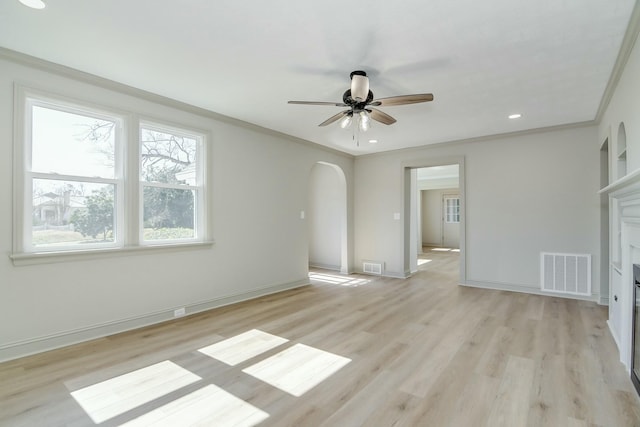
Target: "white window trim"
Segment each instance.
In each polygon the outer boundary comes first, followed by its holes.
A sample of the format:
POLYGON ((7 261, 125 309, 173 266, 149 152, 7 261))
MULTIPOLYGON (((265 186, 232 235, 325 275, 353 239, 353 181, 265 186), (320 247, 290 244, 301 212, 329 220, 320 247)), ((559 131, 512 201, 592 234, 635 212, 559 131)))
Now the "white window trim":
POLYGON ((445 223, 450 224, 456 224, 460 223, 460 196, 456 195, 444 195, 443 199, 444 199, 443 207, 444 209, 444 215, 445 223), (457 204, 453 206, 458 208, 457 214, 454 215, 453 212, 450 216, 448 201, 450 200, 457 200, 457 204), (452 220, 452 216, 453 218, 458 220, 452 220))
MULTIPOLYGON (((211 138, 209 132, 189 126, 171 124, 167 121, 162 119, 141 120, 136 113, 96 105, 92 101, 74 99, 18 84, 14 84, 14 117, 13 200, 12 252, 9 256, 15 266, 76 261, 99 258, 124 256, 132 254, 158 253, 168 251, 184 251, 211 247, 214 243, 211 233, 212 212, 209 194, 211 186, 211 138), (93 112, 104 112, 109 118, 116 117, 122 120, 121 136, 126 142, 120 142, 121 165, 124 169, 115 173, 122 180, 117 203, 119 211, 115 214, 122 220, 116 225, 120 230, 121 238, 117 245, 78 249, 68 246, 61 250, 34 250, 26 245, 30 240, 25 239, 27 219, 26 214, 32 203, 27 197, 27 164, 30 147, 26 147, 25 138, 30 137, 26 115, 28 106, 27 100, 32 98, 44 104, 51 103, 58 109, 62 106, 69 106, 72 112, 78 112, 77 106, 93 112), (199 158, 202 183, 202 210, 198 209, 201 232, 198 239, 186 240, 175 240, 156 242, 152 245, 141 245, 140 226, 136 218, 141 216, 141 203, 138 199, 140 186, 139 173, 139 130, 141 122, 148 123, 161 123, 162 129, 187 129, 203 138, 201 142, 202 154, 199 158)), ((58 176, 58 178, 78 178, 70 177, 58 176)))
POLYGON ((106 249, 124 247, 126 235, 124 231, 128 214, 125 210, 124 196, 126 192, 123 166, 124 162, 123 143, 123 138, 126 132, 125 117, 118 113, 107 111, 103 108, 99 109, 89 105, 81 107, 76 103, 72 103, 65 100, 57 100, 47 96, 35 95, 27 90, 24 94, 24 107, 21 111, 23 115, 22 120, 24 131, 24 137, 21 142, 23 147, 24 157, 22 164, 22 173, 24 181, 23 190, 23 219, 26 223, 23 228, 22 247, 25 253, 48 252, 60 252, 61 250, 54 247, 46 248, 37 248, 32 244, 30 231, 26 225, 28 213, 32 212, 32 188, 29 184, 35 179, 82 182, 113 185, 115 197, 114 239, 113 243, 86 244, 80 245, 65 245, 63 251, 74 250, 81 251, 93 249, 106 249), (94 177, 33 172, 26 166, 31 164, 33 144, 25 144, 26 140, 32 141, 31 131, 32 127, 32 111, 35 106, 98 119, 112 121, 116 124, 114 145, 115 166, 113 178, 98 178, 94 177))
POLYGON ((207 235, 207 212, 209 211, 207 201, 207 184, 206 174, 209 169, 206 165, 208 157, 207 142, 208 138, 206 132, 179 126, 162 121, 147 119, 139 119, 138 124, 137 151, 138 201, 138 241, 140 246, 150 246, 197 243, 204 242, 207 235), (197 141, 196 170, 196 185, 152 183, 144 182, 140 179, 141 161, 140 151, 142 139, 142 128, 154 131, 170 133, 177 136, 192 138, 197 141), (194 202, 194 237, 190 239, 144 240, 143 211, 143 193, 144 187, 164 188, 186 190, 193 190, 197 193, 194 202))

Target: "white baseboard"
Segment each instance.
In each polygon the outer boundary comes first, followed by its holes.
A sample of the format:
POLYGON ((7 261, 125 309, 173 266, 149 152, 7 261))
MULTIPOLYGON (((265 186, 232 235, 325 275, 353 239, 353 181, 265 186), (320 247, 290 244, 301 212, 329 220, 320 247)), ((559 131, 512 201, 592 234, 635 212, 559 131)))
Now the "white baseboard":
POLYGON ((610 321, 611 320, 607 320, 607 324, 612 337, 617 347, 619 354, 620 352, 620 344, 617 336, 614 330, 610 321))
POLYGON ((466 286, 487 289, 507 291, 554 297, 581 300, 594 302, 598 303, 599 296, 597 295, 587 296, 562 294, 542 291, 539 287, 535 287, 523 285, 518 285, 496 282, 489 282, 470 280, 468 280, 464 283, 459 283, 463 286, 466 286))
MULTIPOLYGON (((169 309, 130 318, 113 321, 77 329, 1 345, 0 350, 0 362, 11 360, 87 341, 175 319, 174 312, 175 307, 169 309)), ((190 315, 220 307, 303 286, 308 285, 309 281, 307 277, 296 281, 282 284, 263 287, 247 292, 216 298, 206 301, 191 304, 186 306, 186 315, 190 315)))
POLYGON ((410 277, 410 274, 400 273, 399 272, 383 271, 383 274, 379 275, 364 272, 362 269, 356 269, 350 273, 348 274, 359 274, 378 277, 385 277, 403 279, 410 277))
POLYGON ((384 277, 397 278, 401 279, 405 279, 411 276, 411 273, 404 273, 396 272, 386 271, 381 275, 384 277))
POLYGON ((335 265, 319 263, 311 262, 309 264, 310 269, 311 268, 315 268, 328 270, 335 271, 341 271, 341 266, 339 265, 335 265))

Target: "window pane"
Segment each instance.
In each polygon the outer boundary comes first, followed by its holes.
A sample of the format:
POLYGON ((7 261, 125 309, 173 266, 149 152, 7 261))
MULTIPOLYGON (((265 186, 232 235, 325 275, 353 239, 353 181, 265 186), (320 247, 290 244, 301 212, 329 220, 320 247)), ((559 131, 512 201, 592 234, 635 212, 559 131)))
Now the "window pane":
POLYGON ((159 188, 145 186, 143 190, 143 200, 144 212, 143 216, 144 240, 162 240, 191 239, 195 237, 194 222, 194 211, 195 191, 191 190, 159 188))
POLYGON ((53 173, 78 176, 110 178, 114 178, 115 174, 114 164, 115 152, 115 122, 75 114, 37 106, 32 106, 32 171, 44 173, 53 173))
POLYGON ((445 223, 460 223, 460 198, 444 198, 445 208, 445 223))
POLYGON ((196 185, 196 166, 197 142, 196 138, 177 135, 141 128, 141 177, 143 181, 176 184, 196 185))
POLYGON ((115 205, 114 200, 115 186, 110 184, 101 184, 40 179, 33 179, 32 245, 36 247, 77 245, 86 244, 105 244, 114 242, 114 215, 115 205))

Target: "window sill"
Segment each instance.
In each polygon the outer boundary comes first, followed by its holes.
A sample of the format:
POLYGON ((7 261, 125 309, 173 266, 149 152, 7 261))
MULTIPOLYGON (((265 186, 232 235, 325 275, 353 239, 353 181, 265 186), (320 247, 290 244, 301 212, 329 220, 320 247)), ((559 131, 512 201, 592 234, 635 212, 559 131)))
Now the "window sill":
POLYGON ((88 260, 95 259, 101 259, 113 257, 121 257, 131 255, 142 255, 193 250, 210 248, 214 245, 214 241, 208 241, 204 242, 175 244, 141 246, 107 249, 77 250, 69 251, 49 252, 27 253, 15 253, 8 255, 12 261, 14 266, 23 266, 88 260))

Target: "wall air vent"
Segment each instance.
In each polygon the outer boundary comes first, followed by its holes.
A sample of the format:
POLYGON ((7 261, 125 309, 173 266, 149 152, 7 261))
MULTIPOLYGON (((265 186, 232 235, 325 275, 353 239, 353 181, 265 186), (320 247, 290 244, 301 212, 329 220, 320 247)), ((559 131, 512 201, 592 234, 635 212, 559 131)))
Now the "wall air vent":
POLYGON ((363 261, 363 267, 362 269, 363 273, 367 274, 378 275, 382 275, 383 268, 383 264, 381 262, 369 261, 363 261))
POLYGON ((575 254, 547 253, 543 252, 541 255, 541 287, 542 291, 574 295, 591 296, 591 255, 585 254, 575 254))

